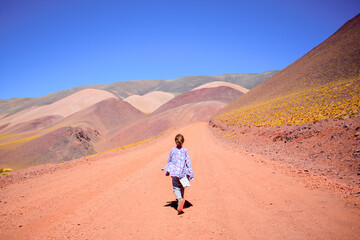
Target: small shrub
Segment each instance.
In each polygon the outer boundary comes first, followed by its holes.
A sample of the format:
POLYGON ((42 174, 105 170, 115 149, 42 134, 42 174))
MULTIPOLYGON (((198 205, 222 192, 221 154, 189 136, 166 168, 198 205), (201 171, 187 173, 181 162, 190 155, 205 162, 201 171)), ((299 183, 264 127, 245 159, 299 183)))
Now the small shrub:
POLYGON ((10 168, 0 168, 0 173, 5 173, 14 171, 10 168))

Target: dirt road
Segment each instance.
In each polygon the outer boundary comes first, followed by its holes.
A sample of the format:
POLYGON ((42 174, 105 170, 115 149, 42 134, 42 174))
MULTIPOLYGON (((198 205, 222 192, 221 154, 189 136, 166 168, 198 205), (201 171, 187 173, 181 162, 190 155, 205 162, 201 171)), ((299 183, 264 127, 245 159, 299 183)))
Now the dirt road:
POLYGON ((152 143, 128 150, 98 156, 76 166, 9 185, 0 189, 0 239, 360 239, 360 209, 346 206, 342 199, 331 193, 320 189, 310 189, 298 179, 256 160, 257 156, 237 152, 221 143, 211 134, 206 123, 195 123, 164 136, 152 143), (174 207, 174 196, 172 192, 171 181, 160 169, 166 164, 169 151, 174 145, 174 135, 181 132, 185 137, 184 147, 189 150, 195 177, 191 187, 186 189, 185 196, 187 202, 183 214, 178 215, 174 207))

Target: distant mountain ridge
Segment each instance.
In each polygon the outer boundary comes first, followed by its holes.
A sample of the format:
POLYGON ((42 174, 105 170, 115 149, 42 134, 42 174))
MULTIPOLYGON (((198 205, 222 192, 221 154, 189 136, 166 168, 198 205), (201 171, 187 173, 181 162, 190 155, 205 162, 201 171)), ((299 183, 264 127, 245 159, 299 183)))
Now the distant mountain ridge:
POLYGON ((183 77, 175 79, 155 80, 143 80, 121 81, 110 84, 105 84, 87 85, 73 88, 49 94, 39 98, 20 98, 0 100, 0 116, 4 114, 13 114, 22 110, 35 106, 41 106, 53 103, 79 91, 87 89, 93 89, 104 90, 110 92, 120 99, 123 99, 132 95, 144 95, 153 91, 158 91, 169 92, 175 94, 180 94, 207 83, 215 81, 223 81, 237 84, 250 90, 259 84, 276 74, 278 70, 270 71, 262 73, 253 73, 231 74, 218 75, 208 76, 204 75, 183 77))
MULTIPOLYGON (((45 163, 65 161, 92 154, 151 138, 170 128, 177 127, 200 121, 207 121, 224 106, 234 100, 243 93, 231 87, 219 86, 220 87, 203 88, 183 93, 176 96, 174 101, 168 100, 163 103, 164 107, 150 114, 146 114, 127 102, 116 98, 114 94, 104 90, 90 89, 82 90, 46 106, 33 107, 4 118, 0 119, 0 167, 21 168, 45 163)), ((149 103, 157 99, 158 95, 166 92, 150 92, 149 103)))

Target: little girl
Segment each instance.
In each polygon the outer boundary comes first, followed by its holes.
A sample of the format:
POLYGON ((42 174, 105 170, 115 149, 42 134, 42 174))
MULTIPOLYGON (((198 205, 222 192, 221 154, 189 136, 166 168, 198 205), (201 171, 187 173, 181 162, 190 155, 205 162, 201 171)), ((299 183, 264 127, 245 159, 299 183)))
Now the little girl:
POLYGON ((188 151, 184 148, 182 146, 184 142, 184 138, 182 134, 178 134, 175 138, 176 147, 170 150, 168 161, 166 166, 161 170, 166 170, 166 176, 171 176, 172 178, 173 191, 178 201, 178 205, 177 209, 178 213, 182 212, 185 203, 184 194, 184 188, 179 180, 185 176, 189 179, 193 179, 193 173, 188 151))

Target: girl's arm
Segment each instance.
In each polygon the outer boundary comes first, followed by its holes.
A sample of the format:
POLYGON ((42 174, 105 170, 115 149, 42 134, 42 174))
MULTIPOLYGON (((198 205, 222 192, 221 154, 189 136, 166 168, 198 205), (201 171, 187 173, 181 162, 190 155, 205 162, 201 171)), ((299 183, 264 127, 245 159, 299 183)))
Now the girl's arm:
POLYGON ((169 155, 167 163, 171 162, 173 155, 173 150, 171 150, 169 154, 169 155))
POLYGON ((185 162, 186 162, 187 171, 189 175, 189 178, 192 179, 194 178, 193 173, 192 167, 190 159, 189 154, 190 153, 186 152, 185 162))
MULTIPOLYGON (((173 155, 173 151, 171 150, 169 154, 169 155, 166 166, 163 168, 161 169, 163 170, 167 170, 168 166, 168 164, 172 161, 173 155)), ((169 175, 167 171, 166 174, 167 177, 169 175)))

